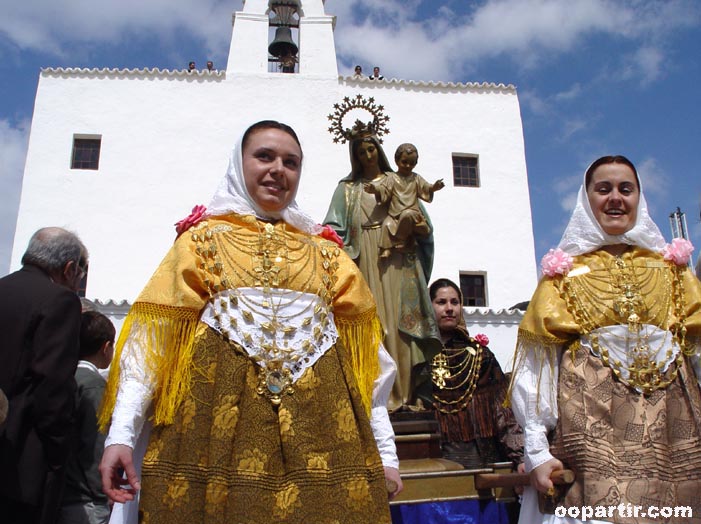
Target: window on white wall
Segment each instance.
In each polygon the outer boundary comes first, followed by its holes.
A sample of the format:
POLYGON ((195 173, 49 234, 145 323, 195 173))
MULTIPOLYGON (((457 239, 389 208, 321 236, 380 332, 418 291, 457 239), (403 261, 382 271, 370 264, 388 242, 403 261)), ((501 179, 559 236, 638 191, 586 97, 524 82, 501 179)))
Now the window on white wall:
POLYGON ((72 152, 71 169, 99 170, 99 164, 101 145, 101 136, 89 135, 74 135, 72 152))
POLYGON ((482 307, 487 307, 486 290, 486 274, 482 273, 460 273, 460 287, 463 297, 463 306, 482 307))
POLYGON ((453 172, 453 178, 454 186, 473 187, 480 187, 479 171, 478 166, 478 157, 474 155, 462 154, 452 154, 453 172))

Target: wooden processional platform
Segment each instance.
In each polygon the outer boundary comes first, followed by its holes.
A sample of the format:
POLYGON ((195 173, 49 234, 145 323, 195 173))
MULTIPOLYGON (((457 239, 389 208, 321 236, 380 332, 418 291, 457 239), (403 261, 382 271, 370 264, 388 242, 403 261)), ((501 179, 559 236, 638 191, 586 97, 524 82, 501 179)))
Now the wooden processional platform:
POLYGON ((517 498, 512 487, 482 487, 491 475, 497 473, 511 473, 511 462, 496 463, 481 469, 466 469, 457 462, 442 458, 440 443, 441 438, 439 427, 432 411, 400 411, 390 415, 396 438, 396 443, 400 464, 399 468, 404 487, 403 491, 389 504, 393 505, 477 499, 487 499, 499 502, 515 502, 517 498))

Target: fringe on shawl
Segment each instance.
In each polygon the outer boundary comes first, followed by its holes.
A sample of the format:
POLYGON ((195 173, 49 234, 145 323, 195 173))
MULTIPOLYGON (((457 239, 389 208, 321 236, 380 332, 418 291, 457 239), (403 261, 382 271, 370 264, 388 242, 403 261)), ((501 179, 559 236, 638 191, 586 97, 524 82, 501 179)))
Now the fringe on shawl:
POLYGON ((380 372, 378 349, 384 335, 381 324, 374 308, 359 316, 350 319, 336 317, 336 325, 340 340, 350 353, 352 370, 356 380, 364 406, 369 416, 372 406, 372 395, 374 387, 374 383, 380 372))
POLYGON ((117 344, 101 406, 98 421, 100 429, 104 432, 108 426, 115 406, 121 373, 121 359, 126 341, 130 338, 130 343, 144 350, 142 357, 148 373, 156 379, 154 395, 154 425, 173 423, 176 408, 189 392, 191 384, 192 365, 194 340, 198 323, 199 311, 156 304, 138 302, 133 305, 125 319, 117 344))
MULTIPOLYGON (((534 372, 537 376, 536 393, 536 413, 540 413, 539 408, 541 393, 541 380, 545 365, 549 367, 551 377, 553 377, 561 348, 571 341, 552 336, 542 336, 519 328, 514 359, 513 371, 507 393, 503 403, 504 407, 511 407, 511 397, 516 382, 520 376, 520 371, 524 369, 527 364, 528 355, 534 355, 534 372)), ((550 397, 551 404, 555 405, 557 397, 557 384, 553 383, 550 391, 546 392, 550 397)))

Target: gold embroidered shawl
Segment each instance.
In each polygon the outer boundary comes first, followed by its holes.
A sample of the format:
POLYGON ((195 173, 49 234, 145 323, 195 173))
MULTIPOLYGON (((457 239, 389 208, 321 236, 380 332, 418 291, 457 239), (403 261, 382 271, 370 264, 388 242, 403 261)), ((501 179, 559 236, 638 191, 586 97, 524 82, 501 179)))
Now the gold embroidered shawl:
MULTIPOLYGON (((260 286, 255 249, 266 224, 250 216, 229 215, 209 219, 192 228, 178 238, 129 311, 118 340, 99 419, 102 429, 108 425, 115 404, 120 374, 120 359, 125 343, 130 339, 144 349, 145 367, 155 379, 154 404, 154 421, 155 425, 172 423, 176 408, 190 391, 194 345, 201 311, 209 299, 219 291, 230 288, 260 286)), ((378 346, 383 336, 372 295, 357 267, 335 243, 305 234, 279 221, 274 227, 276 234, 283 236, 288 244, 287 260, 275 260, 279 269, 277 287, 319 294, 332 308, 340 342, 348 349, 352 359, 351 363, 365 407, 370 412, 374 381, 379 373, 378 346)))
MULTIPOLYGON (((616 257, 603 250, 596 251, 574 257, 574 265, 567 276, 542 277, 519 327, 514 370, 522 366, 527 355, 535 354, 540 367, 536 372, 539 376, 544 364, 554 368, 562 348, 577 341, 582 334, 587 334, 586 326, 580 324, 571 312, 573 307, 580 307, 588 317, 588 324, 597 328, 613 324, 608 314, 613 308, 612 301, 618 297, 613 294, 613 283, 606 273, 616 257), (566 293, 564 284, 573 279, 582 279, 592 287, 593 293, 578 296, 579 306, 574 304, 571 296, 566 293)), ((701 285, 688 268, 664 261, 661 255, 639 247, 633 246, 622 255, 624 262, 650 276, 641 280, 642 296, 646 309, 657 312, 653 318, 648 318, 645 322, 666 330, 671 330, 678 326, 682 316, 686 328, 687 348, 698 353, 701 336, 701 285), (672 282, 676 271, 680 282, 678 296, 664 296, 674 294, 675 286, 659 285, 660 279, 672 282), (675 301, 679 302, 680 312, 679 318, 674 312, 675 301), (670 310, 658 306, 665 303, 670 310)), ((512 380, 519 374, 514 372, 512 380)))

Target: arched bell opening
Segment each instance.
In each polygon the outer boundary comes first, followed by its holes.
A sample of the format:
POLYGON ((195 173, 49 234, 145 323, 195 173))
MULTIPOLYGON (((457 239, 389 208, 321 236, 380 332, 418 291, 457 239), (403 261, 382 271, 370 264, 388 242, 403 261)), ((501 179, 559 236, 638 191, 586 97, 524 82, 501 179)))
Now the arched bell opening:
POLYGON ((273 39, 268 46, 269 58, 269 72, 298 73, 299 51, 298 41, 299 37, 299 0, 270 0, 269 25, 273 39))

